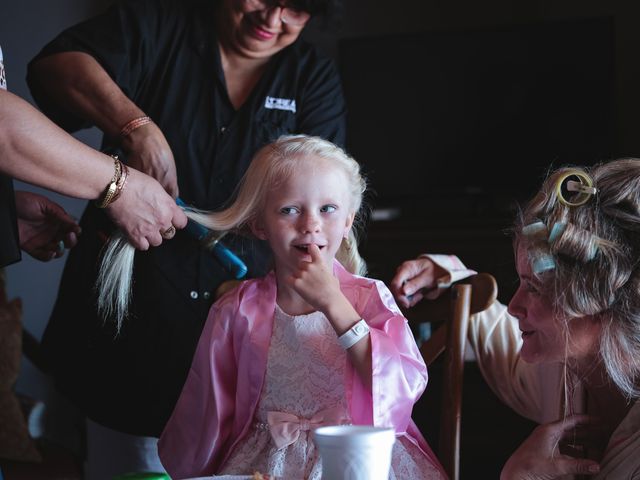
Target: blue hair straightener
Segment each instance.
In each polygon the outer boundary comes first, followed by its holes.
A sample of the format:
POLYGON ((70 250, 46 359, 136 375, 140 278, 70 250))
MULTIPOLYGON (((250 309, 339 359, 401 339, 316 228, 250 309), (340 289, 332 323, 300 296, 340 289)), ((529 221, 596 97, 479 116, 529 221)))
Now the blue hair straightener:
MULTIPOLYGON (((214 235, 212 231, 190 218, 184 230, 201 243, 206 249, 210 251, 219 263, 236 279, 241 279, 247 274, 248 269, 245 263, 220 241, 221 236, 211 241, 211 237, 214 235)), ((178 197, 176 200, 177 205, 184 209, 191 208, 178 197)))

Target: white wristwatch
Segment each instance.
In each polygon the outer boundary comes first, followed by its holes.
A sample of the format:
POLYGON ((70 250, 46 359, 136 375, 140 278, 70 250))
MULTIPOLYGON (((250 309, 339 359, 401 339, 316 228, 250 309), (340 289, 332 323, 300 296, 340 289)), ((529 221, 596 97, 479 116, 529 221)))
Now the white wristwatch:
POLYGON ((363 338, 368 335, 370 330, 369 327, 364 319, 361 319, 342 335, 337 338, 342 348, 346 350, 350 348, 363 338))

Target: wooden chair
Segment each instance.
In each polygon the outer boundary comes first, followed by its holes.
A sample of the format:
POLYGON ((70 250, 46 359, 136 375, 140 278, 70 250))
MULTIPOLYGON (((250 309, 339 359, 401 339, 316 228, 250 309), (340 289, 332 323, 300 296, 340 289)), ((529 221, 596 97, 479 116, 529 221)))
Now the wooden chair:
POLYGON ((494 277, 486 273, 480 273, 454 284, 449 291, 433 301, 424 300, 411 309, 406 310, 405 314, 411 323, 415 323, 429 321, 435 329, 429 339, 421 344, 421 352, 427 366, 431 365, 444 352, 443 365, 442 404, 440 418, 440 433, 438 443, 439 458, 451 480, 458 480, 460 473, 460 441, 462 393, 464 366, 464 358, 469 317, 488 308, 497 297, 497 285, 494 277))

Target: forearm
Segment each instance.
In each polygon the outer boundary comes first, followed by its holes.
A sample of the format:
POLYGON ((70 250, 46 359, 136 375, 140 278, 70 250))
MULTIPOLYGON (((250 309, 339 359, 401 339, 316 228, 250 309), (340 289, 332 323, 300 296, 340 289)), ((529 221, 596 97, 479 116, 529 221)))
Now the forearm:
POLYGON ((84 199, 94 199, 100 196, 113 176, 114 172, 114 163, 112 158, 97 151, 78 141, 51 122, 43 115, 25 101, 7 91, 0 91, 0 171, 14 178, 71 196, 84 199))
POLYGON ((370 390, 372 385, 372 361, 371 338, 369 334, 347 350, 348 356, 351 363, 365 386, 370 390))
POLYGON ((134 118, 143 116, 144 112, 131 101, 96 60, 91 55, 81 52, 64 52, 42 58, 33 64, 31 73, 34 81, 34 87, 60 107, 65 109, 77 116, 93 123, 107 135, 115 138, 126 123, 134 118))
MULTIPOLYGON (((367 335, 348 349, 347 354, 350 361, 365 386, 371 389, 372 376, 371 338, 367 335)), ((326 311, 326 315, 335 330, 337 335, 341 336, 357 323, 360 319, 359 315, 350 303, 345 298, 343 302, 337 302, 331 305, 326 311)))

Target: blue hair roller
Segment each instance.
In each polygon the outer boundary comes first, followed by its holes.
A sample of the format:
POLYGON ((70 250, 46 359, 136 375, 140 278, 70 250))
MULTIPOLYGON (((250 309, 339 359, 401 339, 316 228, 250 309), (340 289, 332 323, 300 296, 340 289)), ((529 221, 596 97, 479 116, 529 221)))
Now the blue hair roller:
POLYGON ((556 268, 556 265, 552 255, 547 254, 543 254, 533 260, 532 265, 532 270, 535 274, 539 274, 549 270, 552 270, 556 268))
MULTIPOLYGON (((218 262, 236 279, 241 279, 247 274, 248 269, 245 263, 220 241, 216 239, 211 242, 209 240, 213 235, 212 231, 190 218, 184 230, 197 240, 203 243, 206 248, 211 251, 218 262)), ((189 206, 184 203, 180 198, 176 198, 176 204, 184 209, 189 209, 189 206)))
POLYGON ((566 228, 567 224, 562 222, 555 222, 550 232, 548 241, 551 243, 555 241, 559 236, 561 236, 566 228))

